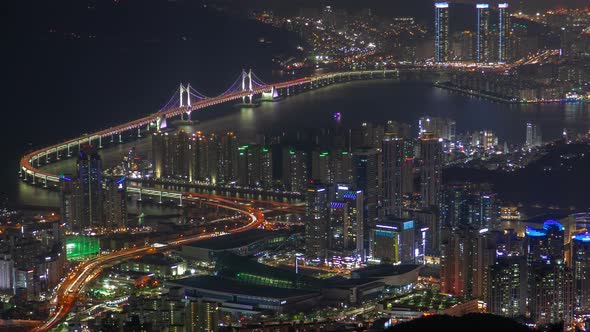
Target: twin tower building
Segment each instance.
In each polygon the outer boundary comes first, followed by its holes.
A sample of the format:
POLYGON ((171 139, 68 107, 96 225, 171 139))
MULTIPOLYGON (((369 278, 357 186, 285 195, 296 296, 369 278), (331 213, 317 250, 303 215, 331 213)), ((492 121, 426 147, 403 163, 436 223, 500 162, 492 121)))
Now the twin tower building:
MULTIPOLYGON (((497 5, 497 19, 492 26, 492 11, 495 9, 489 3, 480 3, 476 5, 477 25, 473 42, 473 60, 477 63, 505 63, 509 60, 508 45, 511 29, 509 7, 508 3, 501 3, 497 5)), ((441 63, 448 62, 452 60, 450 49, 449 8, 449 3, 445 2, 437 2, 435 5, 435 45, 434 58, 436 63, 441 63)))

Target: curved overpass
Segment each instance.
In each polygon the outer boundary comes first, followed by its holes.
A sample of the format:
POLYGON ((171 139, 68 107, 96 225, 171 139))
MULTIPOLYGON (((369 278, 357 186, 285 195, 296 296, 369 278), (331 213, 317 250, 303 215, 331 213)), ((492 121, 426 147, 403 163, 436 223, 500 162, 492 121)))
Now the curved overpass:
MULTIPOLYGON (((187 112, 188 107, 177 107, 165 111, 156 113, 116 126, 112 127, 87 135, 79 137, 30 152, 21 158, 19 173, 27 180, 30 176, 33 182, 42 181, 46 187, 50 183, 59 184, 59 176, 40 169, 42 158, 46 158, 45 162, 49 161, 50 155, 55 154, 55 159, 59 160, 61 151, 66 151, 69 157, 72 149, 79 149, 82 144, 91 144, 96 141, 101 148, 103 138, 146 127, 165 118, 171 118, 187 112)), ((256 88, 251 91, 240 91, 201 100, 191 104, 190 109, 193 111, 235 100, 252 95, 270 92, 273 88, 281 90, 297 87, 313 88, 360 78, 379 78, 398 75, 398 70, 375 70, 373 71, 362 71, 344 72, 324 74, 292 80, 271 85, 267 85, 256 88)))
MULTIPOLYGON (((125 259, 136 256, 158 251, 215 236, 214 232, 186 237, 180 237, 161 248, 156 248, 148 245, 141 247, 132 248, 100 256, 78 265, 58 286, 56 308, 47 320, 41 325, 35 328, 34 331, 46 331, 52 328, 64 318, 74 304, 80 291, 101 273, 103 269, 125 259)), ((48 183, 59 183, 59 176, 40 169, 41 164, 40 159, 45 157, 47 163, 51 154, 55 153, 57 161, 60 157, 60 151, 67 151, 69 157, 72 147, 79 149, 81 144, 88 143, 98 140, 100 146, 103 138, 146 126, 165 118, 170 118, 187 112, 188 107, 178 107, 165 111, 149 115, 136 120, 40 149, 29 153, 22 157, 20 163, 20 173, 26 179, 31 175, 33 184, 37 180, 43 180, 46 187, 48 183)), ((262 86, 251 91, 240 91, 212 98, 204 99, 191 104, 190 110, 197 110, 260 93, 269 92, 273 89, 286 89, 305 85, 309 88, 313 88, 356 78, 363 78, 384 77, 389 74, 398 75, 397 70, 381 70, 377 71, 362 71, 333 73, 307 77, 271 85, 262 86)), ((207 204, 238 212, 248 217, 250 221, 247 225, 229 231, 229 233, 236 233, 259 227, 264 221, 264 214, 258 209, 246 204, 255 202, 236 202, 243 199, 228 199, 222 196, 181 192, 170 190, 155 190, 148 188, 128 186, 129 191, 149 194, 177 198, 181 201, 203 201, 207 204)), ((256 201, 256 204, 278 210, 292 208, 290 204, 281 203, 270 201, 256 201)))
MULTIPOLYGON (((214 232, 186 237, 180 236, 175 240, 169 241, 165 246, 157 247, 150 245, 126 249, 97 257, 87 261, 79 265, 65 277, 58 287, 56 293, 57 301, 55 304, 55 309, 48 319, 41 325, 35 328, 33 331, 46 331, 54 327, 64 318, 75 303, 80 291, 100 274, 104 268, 111 266, 123 260, 133 257, 166 250, 178 246, 215 236, 214 232)), ((228 233, 237 233, 256 228, 264 222, 264 215, 257 209, 239 204, 223 198, 215 198, 215 200, 210 199, 205 203, 241 213, 249 218, 249 223, 241 227, 228 231, 228 233)), ((202 197, 194 198, 192 196, 185 199, 188 200, 202 200, 202 197)))

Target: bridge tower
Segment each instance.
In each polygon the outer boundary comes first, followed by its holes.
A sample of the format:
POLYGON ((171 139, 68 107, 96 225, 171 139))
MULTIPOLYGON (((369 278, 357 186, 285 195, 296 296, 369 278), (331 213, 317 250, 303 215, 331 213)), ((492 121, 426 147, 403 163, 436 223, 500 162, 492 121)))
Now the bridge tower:
POLYGON ((188 121, 191 121, 191 115, 192 109, 190 87, 190 83, 187 83, 186 91, 187 93, 187 110, 186 112, 188 117, 188 121))
MULTIPOLYGON (((248 91, 250 92, 248 96, 247 96, 249 100, 248 104, 252 104, 253 95, 252 72, 251 68, 247 73, 244 68, 242 71, 242 91, 248 91)), ((243 104, 246 104, 246 96, 242 96, 243 102, 243 104)))

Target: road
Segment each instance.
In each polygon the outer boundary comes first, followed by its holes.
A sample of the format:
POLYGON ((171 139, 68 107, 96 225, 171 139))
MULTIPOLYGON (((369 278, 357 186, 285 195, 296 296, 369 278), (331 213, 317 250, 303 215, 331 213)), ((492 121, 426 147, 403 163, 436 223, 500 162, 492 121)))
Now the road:
MULTIPOLYGON (((149 245, 133 248, 125 249, 105 255, 102 255, 84 262, 79 265, 65 277, 58 287, 56 293, 55 310, 51 313, 49 318, 41 325, 35 328, 33 331, 47 331, 51 329, 65 317, 75 303, 81 290, 99 275, 106 268, 115 264, 120 261, 134 257, 166 250, 178 246, 216 236, 213 232, 193 236, 185 237, 180 236, 177 240, 168 242, 166 246, 160 247, 156 247, 149 245)), ((250 222, 244 226, 228 231, 227 234, 237 233, 256 228, 260 226, 264 221, 264 215, 256 208, 247 206, 224 199, 222 203, 208 202, 207 204, 218 206, 227 209, 242 213, 250 219, 250 222)), ((186 198, 190 201, 194 198, 186 198)))

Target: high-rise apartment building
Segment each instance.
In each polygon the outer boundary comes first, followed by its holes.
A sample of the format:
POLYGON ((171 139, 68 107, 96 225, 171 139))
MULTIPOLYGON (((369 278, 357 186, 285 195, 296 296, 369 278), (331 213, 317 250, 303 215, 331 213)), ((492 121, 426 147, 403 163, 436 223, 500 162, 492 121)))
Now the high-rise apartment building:
POLYGON ((440 63, 444 62, 449 61, 449 4, 445 2, 436 2, 435 7, 435 62, 440 63))
POLYGON ((510 317, 524 316, 526 313, 527 289, 527 265, 526 258, 522 256, 506 256, 498 259, 495 264, 490 267, 490 279, 487 302, 488 304, 488 312, 493 314, 510 317))
POLYGON ((476 62, 481 63, 486 63, 491 60, 490 55, 490 44, 489 46, 490 38, 490 5, 487 3, 481 3, 476 5, 477 17, 477 28, 476 51, 476 62))
POLYGON ((421 164, 421 172, 420 179, 422 199, 422 208, 429 208, 433 206, 437 206, 438 198, 442 183, 442 148, 438 138, 433 133, 425 132, 420 140, 421 164))
POLYGON ((499 3, 498 6, 499 17, 498 26, 498 62, 503 63, 507 63, 510 59, 510 55, 509 51, 510 47, 511 25, 510 18, 509 7, 508 3, 499 3))
POLYGON ((590 233, 584 233, 575 235, 572 242, 572 266, 574 282, 575 300, 575 306, 577 310, 586 310, 590 308, 590 233))
POLYGON ((296 192, 305 192, 308 180, 308 167, 307 152, 290 148, 283 149, 282 168, 283 166, 283 184, 286 190, 296 192))
POLYGON ((305 209, 305 254, 310 259, 325 259, 327 254, 328 240, 328 192, 326 187, 319 183, 309 183, 305 192, 305 198, 306 202, 305 209))

